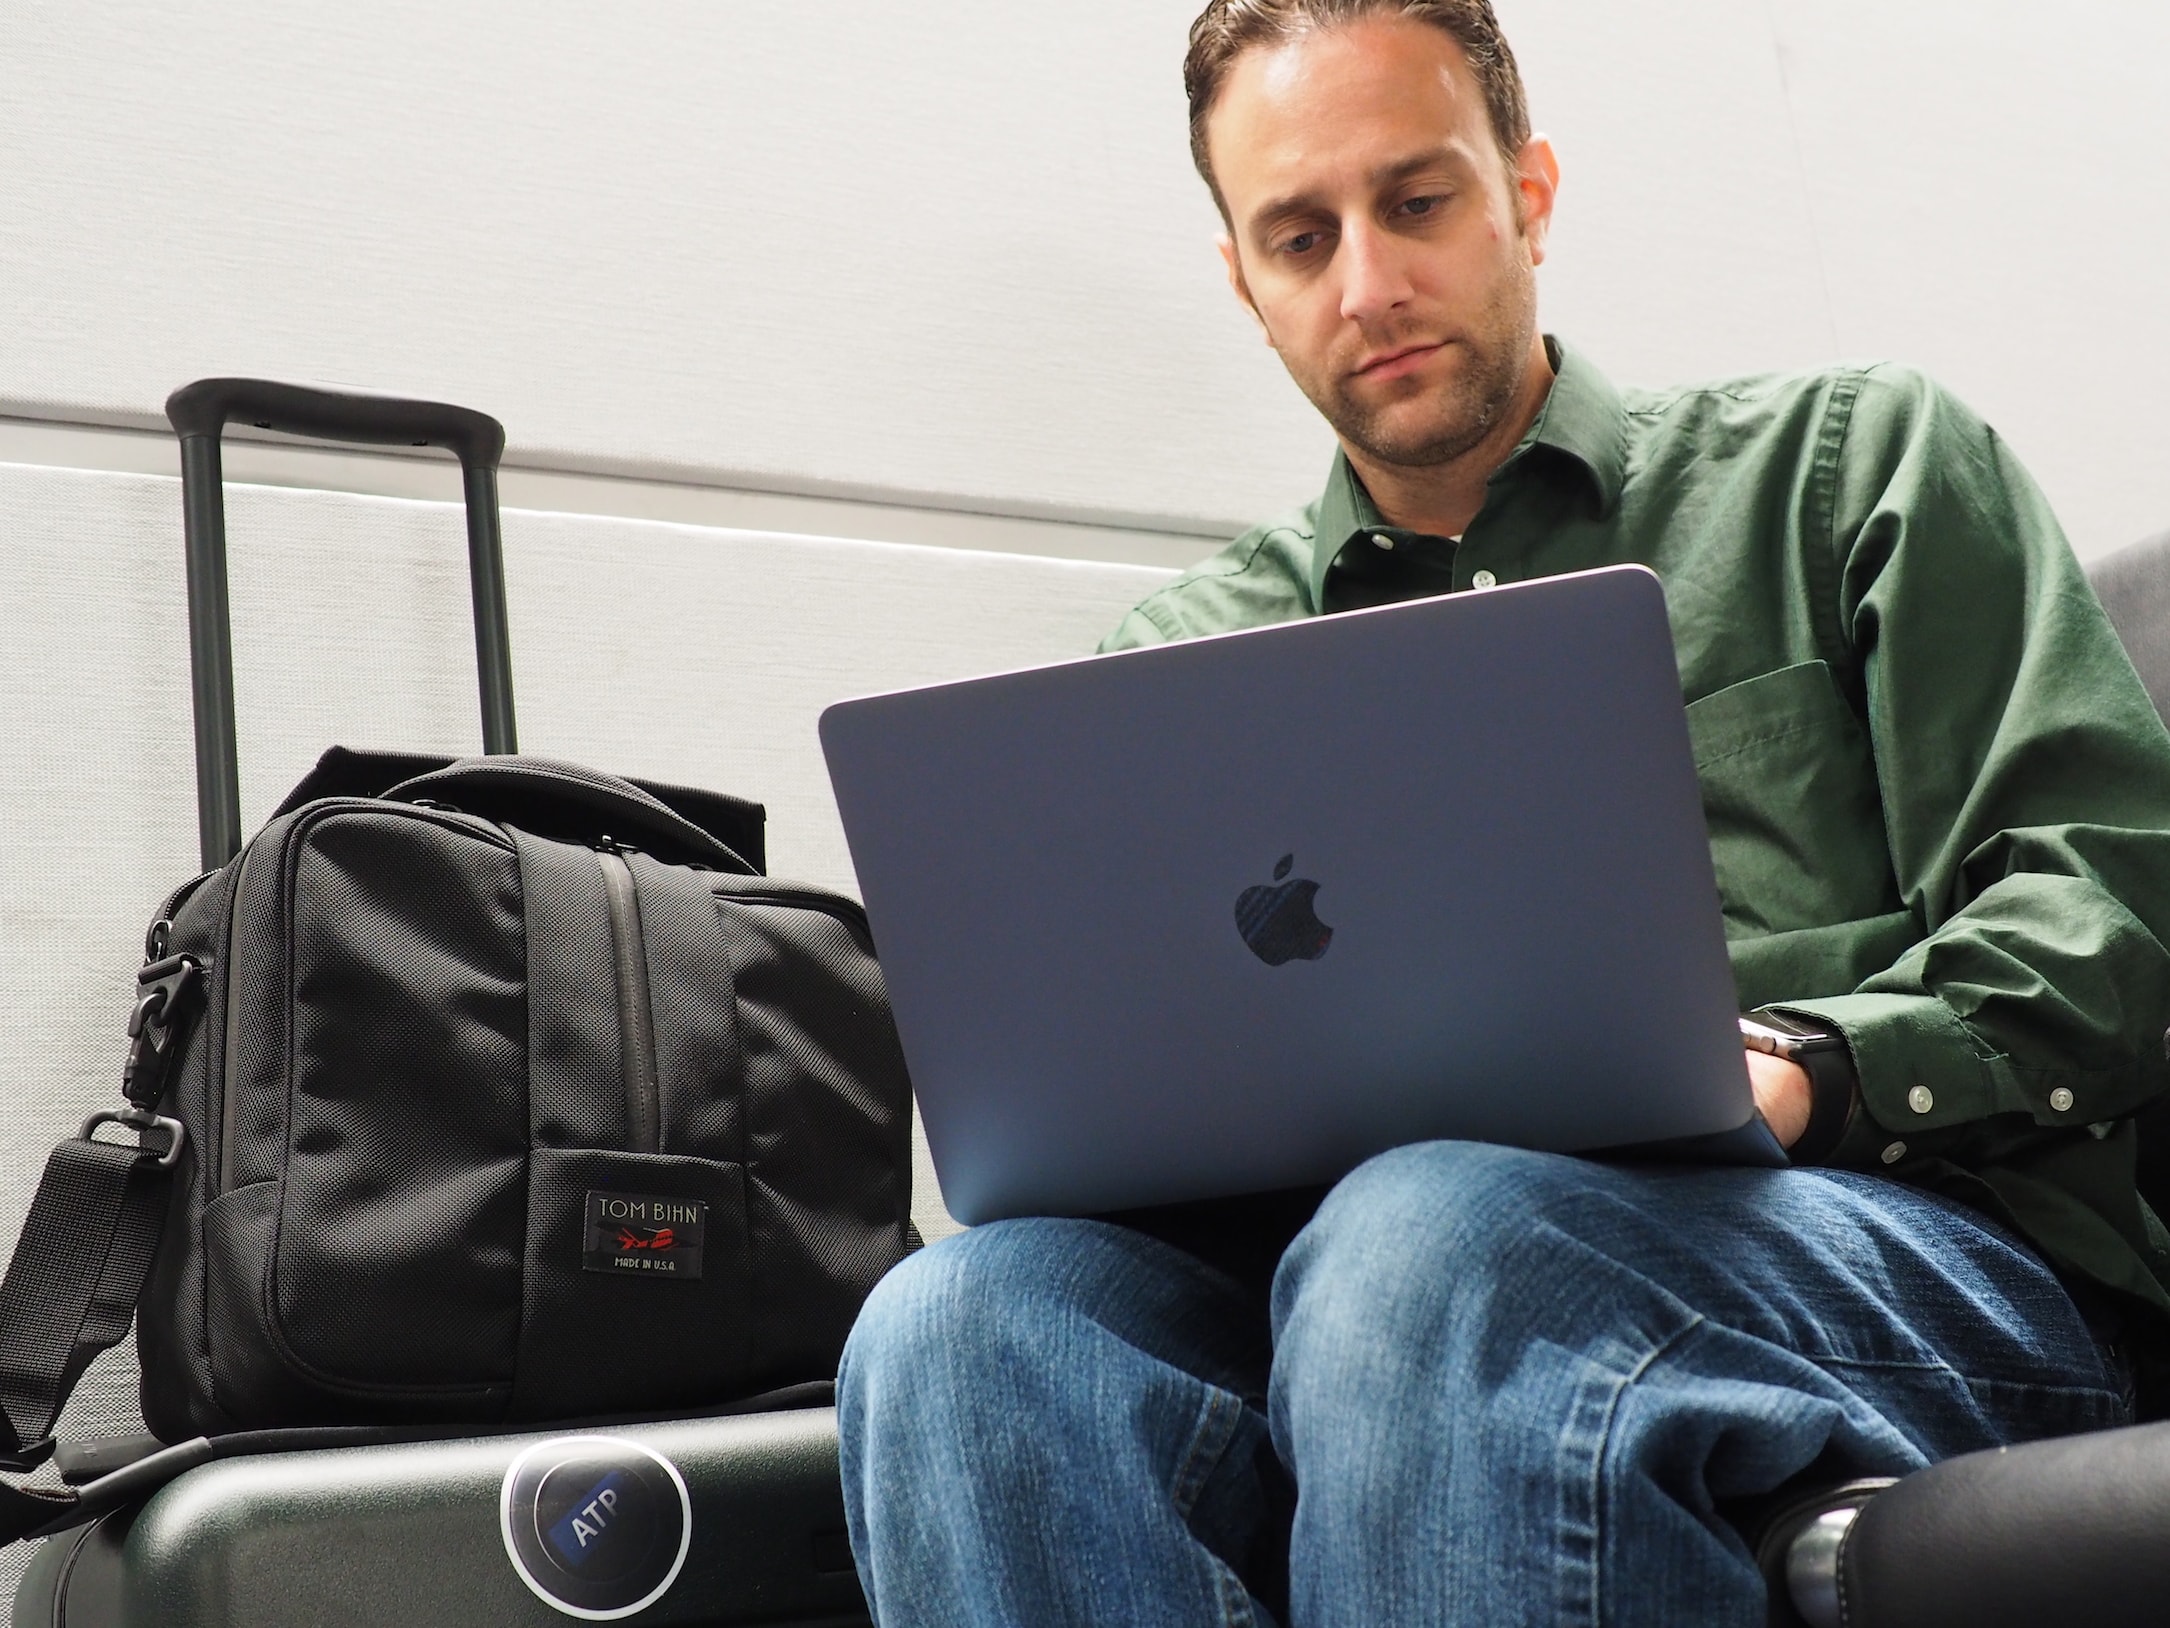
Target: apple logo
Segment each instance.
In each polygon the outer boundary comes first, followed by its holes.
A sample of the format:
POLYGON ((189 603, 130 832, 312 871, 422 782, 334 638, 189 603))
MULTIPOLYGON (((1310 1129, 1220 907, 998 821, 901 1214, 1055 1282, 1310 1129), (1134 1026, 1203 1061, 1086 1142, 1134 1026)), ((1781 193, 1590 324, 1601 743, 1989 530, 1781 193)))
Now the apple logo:
POLYGON ((1234 912, 1237 929, 1250 949, 1269 966, 1278 966, 1295 959, 1317 960, 1328 951, 1334 931, 1319 920, 1312 904, 1321 884, 1311 880, 1288 877, 1293 865, 1293 853, 1282 857, 1274 871, 1274 882, 1245 889, 1236 902, 1234 912))

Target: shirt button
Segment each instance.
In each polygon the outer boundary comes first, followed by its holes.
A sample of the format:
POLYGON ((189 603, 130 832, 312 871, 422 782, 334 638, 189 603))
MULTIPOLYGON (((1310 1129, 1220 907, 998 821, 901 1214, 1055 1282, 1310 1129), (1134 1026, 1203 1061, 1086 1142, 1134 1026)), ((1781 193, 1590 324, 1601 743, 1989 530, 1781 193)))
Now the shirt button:
POLYGON ((2052 1109, 2060 1114, 2071 1110, 2075 1100, 2073 1092, 2067 1088, 2059 1087, 2052 1092, 2049 1099, 2052 1109))
POLYGON ((1478 589, 1490 589, 1497 585, 1498 579, 1492 571, 1486 569, 1475 572, 1472 578, 1472 585, 1478 589))
POLYGON ((1934 1097, 1930 1089, 1924 1086, 1916 1085, 1910 1092, 1908 1098, 1909 1105, 1916 1114, 1928 1114, 1934 1106, 1934 1097))
POLYGON ((1383 551, 1392 551, 1395 547, 1395 541, 1390 537, 1382 533, 1373 535, 1371 540, 1377 548, 1383 551))
POLYGON ((1905 1157, 1907 1151, 1906 1146, 1903 1142, 1893 1142, 1883 1149, 1881 1156, 1882 1162, 1888 1165, 1895 1164, 1905 1157))

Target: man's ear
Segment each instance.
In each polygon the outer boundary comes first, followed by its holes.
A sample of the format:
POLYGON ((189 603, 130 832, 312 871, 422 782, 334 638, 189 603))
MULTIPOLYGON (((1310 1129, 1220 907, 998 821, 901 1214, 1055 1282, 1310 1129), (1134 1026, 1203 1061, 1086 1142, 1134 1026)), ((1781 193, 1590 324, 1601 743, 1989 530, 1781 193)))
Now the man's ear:
POLYGON ((1224 233, 1217 238, 1216 243, 1226 268, 1230 287, 1240 302, 1256 322, 1269 346, 1274 346, 1273 338, 1251 295, 1242 269, 1239 251, 1230 234, 1224 233))
POLYGON ((1560 181, 1560 169, 1555 152, 1547 136, 1533 135, 1517 155, 1514 167, 1518 211, 1523 235, 1530 245, 1531 264, 1543 264, 1560 181))

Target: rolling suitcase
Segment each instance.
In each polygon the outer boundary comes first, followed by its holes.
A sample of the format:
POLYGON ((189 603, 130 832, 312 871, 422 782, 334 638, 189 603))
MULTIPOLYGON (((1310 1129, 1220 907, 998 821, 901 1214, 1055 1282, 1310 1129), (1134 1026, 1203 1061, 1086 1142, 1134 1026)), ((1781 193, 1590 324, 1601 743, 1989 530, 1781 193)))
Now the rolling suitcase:
MULTIPOLYGON (((687 1418, 644 1419, 611 1398, 538 1415, 627 1410, 586 1424, 521 1425, 517 1406, 478 1426, 438 1413, 352 1424, 311 1416, 300 1430, 194 1423, 209 1434, 166 1447, 152 1438, 61 1449, 54 1455, 74 1493, 0 1487, 14 1532, 45 1508, 54 1512, 13 1603, 16 1623, 101 1628, 108 1624, 507 1623, 628 1618, 668 1623, 849 1625, 867 1622, 844 1531, 830 1385, 767 1379, 785 1388, 722 1407, 678 1405, 687 1418)), ((136 1160, 110 1222, 114 1236, 78 1296, 61 1287, 69 1274, 38 1262, 32 1293, 0 1293, 8 1466, 28 1469, 54 1448, 38 1440, 90 1353, 120 1337, 147 1262, 138 1175, 164 1186, 183 1133, 131 1089, 131 1111, 96 1116, 75 1154, 136 1160), (127 1151, 91 1138, 100 1120, 138 1130, 144 1147, 127 1151), (26 1313, 51 1295, 67 1303, 67 1338, 26 1313)), ((516 750, 494 478, 502 431, 483 415, 436 405, 246 381, 211 381, 176 395, 268 427, 330 440, 448 445, 460 453, 465 482, 486 752, 516 750)), ((209 870, 239 851, 216 425, 184 439, 202 845, 209 870)), ((731 873, 730 889, 759 888, 760 809, 711 794, 617 782, 564 788, 569 822, 598 796, 647 823, 663 852, 676 832, 697 852, 691 871, 731 873)), ((871 1055, 880 1085, 843 1093, 875 1118, 877 1162, 902 1166, 902 1190, 882 1176, 869 1212, 879 1245, 823 1250, 829 1298, 862 1293, 894 1248, 909 1247, 907 1125, 884 1105, 893 1032, 871 1055)), ((488 807, 492 783, 531 772, 519 758, 462 763, 333 749, 291 801, 382 796, 393 783, 421 777, 488 807)), ((820 958, 853 960, 856 932, 810 891, 780 886, 758 904, 815 911, 820 958)), ((887 1010, 865 946, 865 971, 835 986, 854 1035, 887 1010)), ((137 1014, 130 1068, 169 1066, 154 991, 137 1014)), ((605 836, 630 878, 661 866, 605 836)), ((670 1228, 633 1228, 635 1248, 671 1248, 670 1228)), ((827 1327, 850 1308, 822 1305, 819 1344, 842 1336, 827 1327)), ((793 1211, 799 1247, 817 1244, 803 1208, 793 1211)), ((587 1242, 590 1272, 612 1227, 587 1242)), ((657 1267, 647 1256, 603 1264, 657 1267)), ((77 1198, 47 1218, 82 1212, 77 1198)))
MULTIPOLYGON (((818 1407, 713 1419, 518 1436, 293 1450, 213 1459, 210 1442, 168 1451, 199 1460, 144 1502, 138 1485, 85 1490, 112 1507, 92 1520, 47 1540, 26 1571, 15 1601, 14 1628, 443 1628, 617 1620, 722 1628, 866 1628, 869 1622, 845 1534, 832 1408, 818 1407)), ((173 1466, 145 1461, 134 1474, 165 1475, 173 1466)))

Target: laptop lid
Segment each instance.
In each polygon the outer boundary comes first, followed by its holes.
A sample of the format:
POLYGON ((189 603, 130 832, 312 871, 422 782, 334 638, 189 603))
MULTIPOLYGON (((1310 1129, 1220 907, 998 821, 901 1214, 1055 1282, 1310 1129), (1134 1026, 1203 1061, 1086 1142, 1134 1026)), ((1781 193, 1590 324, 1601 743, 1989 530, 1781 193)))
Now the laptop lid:
POLYGON ((1753 1118, 1717 893, 1660 582, 1643 567, 1616 567, 846 702, 822 715, 821 737, 947 1207, 967 1223, 1026 1213, 1078 1214, 1329 1181, 1389 1146, 1444 1137, 1578 1151, 1734 1131, 1753 1118))

